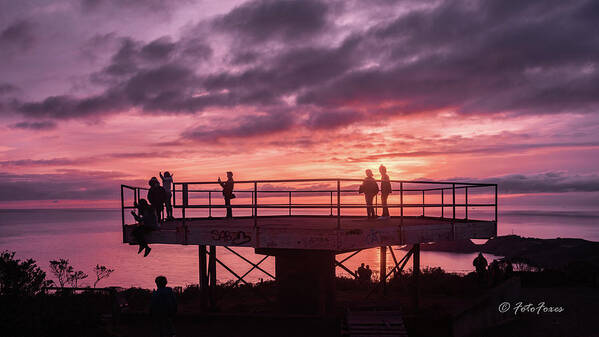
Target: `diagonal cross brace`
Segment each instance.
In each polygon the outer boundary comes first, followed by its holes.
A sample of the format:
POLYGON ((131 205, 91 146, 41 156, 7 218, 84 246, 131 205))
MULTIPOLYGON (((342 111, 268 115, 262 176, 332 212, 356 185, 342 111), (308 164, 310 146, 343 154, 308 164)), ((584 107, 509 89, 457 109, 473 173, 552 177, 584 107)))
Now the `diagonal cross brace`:
MULTIPOLYGON (((397 263, 396 264, 393 269, 391 269, 388 274, 387 273, 385 279, 388 277, 397 269, 397 272, 401 272, 409 260, 409 259, 413 253, 413 248, 411 248, 401 260, 397 263), (401 266, 398 265, 401 263, 401 266)), ((377 283, 377 285, 370 291, 366 297, 367 298, 369 298, 372 293, 378 290, 379 287, 381 283, 377 283)), ((391 248, 393 247, 388 247, 391 248)))
POLYGON ((267 255, 263 258, 255 265, 245 273, 241 276, 241 278, 236 281, 233 286, 236 286, 240 281, 242 279, 250 273, 255 269, 264 261, 269 257, 271 256, 267 255))
POLYGON ((255 268, 261 271, 273 279, 276 280, 276 277, 271 274, 265 270, 259 267, 259 265, 264 259, 257 264, 255 264, 232 249, 226 246, 222 246, 226 249, 242 259, 246 262, 251 265, 255 268))
POLYGON ((357 254, 363 250, 361 249, 359 249, 347 257, 340 261, 335 260, 335 265, 340 267, 343 269, 355 278, 357 279, 358 277, 354 272, 350 270, 345 266, 342 263, 346 261, 357 254))
POLYGON ((246 281, 236 273, 217 258, 216 257, 212 252, 207 252, 208 255, 213 256, 216 262, 217 262, 224 268, 236 277, 237 277, 238 281, 240 281, 247 285, 250 285, 250 288, 254 290, 258 295, 264 298, 267 302, 272 303, 270 299, 259 291, 259 290, 253 287, 251 287, 251 284, 246 281))

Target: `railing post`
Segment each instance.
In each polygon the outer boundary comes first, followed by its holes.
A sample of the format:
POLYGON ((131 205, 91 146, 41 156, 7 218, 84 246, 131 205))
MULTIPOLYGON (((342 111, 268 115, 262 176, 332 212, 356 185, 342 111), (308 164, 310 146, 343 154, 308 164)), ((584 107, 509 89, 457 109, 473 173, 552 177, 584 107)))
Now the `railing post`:
POLYGON ((404 210, 403 207, 404 202, 403 201, 403 182, 400 182, 400 224, 403 225, 404 210))
POLYGON ((254 215, 253 217, 254 221, 254 228, 257 227, 257 183, 255 180, 254 185, 254 205, 253 203, 254 215))
POLYGON ((185 219, 186 217, 186 208, 188 205, 188 184, 186 183, 184 183, 182 189, 182 197, 183 201, 182 210, 182 218, 185 219))
POLYGON ((337 229, 340 229, 341 225, 341 212, 340 193, 340 181, 338 178, 337 183, 337 229))
POLYGON ((290 190, 288 193, 289 212, 289 216, 291 216, 292 215, 291 204, 292 199, 290 198, 292 198, 291 195, 292 192, 290 190))
POLYGON ((172 195, 172 204, 173 202, 172 207, 175 208, 176 206, 176 197, 175 199, 176 193, 176 185, 173 181, 172 188, 173 188, 172 195))
POLYGON ((468 187, 465 187, 465 218, 467 221, 468 217, 468 187))
POLYGON ((208 191, 209 203, 209 218, 213 217, 212 216, 212 207, 211 209, 212 204, 211 193, 213 191, 208 191))
POLYGON ((184 233, 184 244, 187 245, 188 241, 188 230, 186 222, 186 208, 189 204, 188 199, 188 184, 184 183, 182 187, 182 204, 183 202, 182 209, 182 225, 184 233))
POLYGON ((442 188, 441 191, 441 217, 443 220, 444 216, 444 188, 442 188))
POLYGON ((498 212, 498 187, 496 183, 495 186, 495 229, 497 234, 497 230, 498 212))
POLYGON ((121 212, 122 220, 123 232, 124 230, 125 223, 125 219, 124 210, 125 210, 124 205, 124 188, 122 184, 121 186, 121 212))
POLYGON ((334 215, 333 214, 333 191, 331 191, 330 194, 330 216, 334 215))
POLYGON ((425 214, 425 191, 423 188, 422 193, 422 215, 424 218, 425 214))
POLYGON ((453 216, 453 220, 455 220, 455 210, 456 206, 455 199, 455 184, 452 184, 452 202, 453 216))

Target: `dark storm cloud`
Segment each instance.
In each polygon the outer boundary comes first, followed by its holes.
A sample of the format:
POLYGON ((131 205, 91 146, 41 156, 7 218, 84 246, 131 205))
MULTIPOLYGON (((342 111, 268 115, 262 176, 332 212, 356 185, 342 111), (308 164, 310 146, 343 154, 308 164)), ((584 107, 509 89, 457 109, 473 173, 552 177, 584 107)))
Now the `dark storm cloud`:
POLYGON ((36 121, 32 122, 20 122, 12 125, 13 128, 31 130, 39 131, 55 129, 57 126, 56 122, 50 121, 36 121))
POLYGON ((325 110, 311 113, 308 118, 304 125, 311 129, 334 129, 352 124, 363 119, 363 114, 355 111, 337 111, 325 110))
POLYGON ((328 22, 326 17, 328 10, 327 4, 321 1, 305 0, 279 1, 274 0, 260 0, 246 2, 214 22, 214 28, 232 33, 240 38, 249 42, 259 42, 271 39, 284 40, 294 40, 312 36, 325 28, 328 22))
POLYGON ((119 184, 114 177, 123 177, 124 175, 118 172, 88 172, 72 170, 54 174, 16 174, 0 172, 0 189, 5 192, 0 193, 0 201, 50 200, 95 200, 118 199, 118 190, 113 188, 119 184))
POLYGON ((152 61, 164 61, 168 60, 170 56, 173 52, 175 48, 175 44, 171 42, 169 38, 165 37, 153 41, 146 45, 142 48, 140 53, 142 57, 152 61))
POLYGON ((18 109, 25 117, 38 118, 67 119, 75 118, 96 117, 100 115, 106 115, 128 107, 124 98, 120 92, 111 91, 100 95, 88 97, 81 99, 69 96, 55 96, 49 97, 40 102, 28 103, 21 104, 18 109))
POLYGON ((598 99, 593 93, 599 89, 599 73, 595 68, 595 61, 599 55, 599 37, 596 22, 599 16, 588 12, 589 1, 566 2, 556 1, 517 2, 503 1, 473 2, 447 1, 432 9, 418 10, 398 18, 390 24, 382 24, 370 29, 365 40, 372 50, 389 53, 389 57, 382 60, 386 67, 350 72, 338 80, 326 85, 316 86, 298 99, 300 103, 334 106, 356 101, 367 104, 385 101, 406 101, 405 109, 398 109, 398 113, 427 102, 431 109, 454 108, 463 113, 483 113, 514 112, 540 114, 577 110, 585 113, 597 107, 598 99), (581 13, 587 13, 583 20, 581 13))
POLYGON ((204 127, 197 127, 187 131, 183 134, 183 138, 193 140, 204 142, 217 142, 231 138, 240 138, 269 135, 291 129, 294 125, 295 121, 293 115, 285 112, 274 112, 269 114, 261 115, 244 116, 237 119, 238 124, 232 125, 225 125, 215 128, 208 129, 204 127))
MULTIPOLYGON (((96 118, 134 108, 151 113, 198 113, 210 108, 242 107, 252 111, 290 111, 277 123, 270 118, 258 117, 248 130, 268 133, 289 130, 289 124, 314 129, 333 129, 359 123, 384 120, 396 116, 450 109, 459 114, 541 114, 566 112, 593 113, 599 108, 599 72, 596 61, 599 57, 599 7, 594 1, 445 1, 412 7, 393 15, 395 6, 385 1, 352 4, 346 7, 311 1, 249 1, 207 23, 199 24, 189 33, 176 40, 164 37, 146 43, 125 37, 107 65, 91 76, 92 82, 106 88, 100 94, 84 97, 58 95, 18 105, 17 111, 30 118, 96 118), (376 6, 389 13, 386 20, 363 21, 344 34, 335 19, 337 15, 357 15, 376 6), (218 44, 223 34, 233 38, 234 43, 223 42, 219 47, 225 49, 221 59, 214 60, 213 50, 207 42, 212 37, 218 44), (220 60, 231 63, 212 68, 210 61, 219 64, 220 60)), ((255 132, 217 125, 212 128, 217 133, 253 136, 255 132)), ((185 134, 195 139, 206 140, 215 136, 207 132, 185 134)), ((245 115, 240 115, 233 125, 247 123, 245 115)), ((90 9, 111 2, 89 2, 90 9)))
POLYGON ((14 93, 19 91, 20 89, 17 87, 13 85, 6 83, 0 83, 0 96, 2 95, 6 95, 14 93))
POLYGON ((599 176, 595 175, 573 175, 563 172, 545 172, 547 173, 529 174, 515 174, 492 178, 482 180, 470 179, 459 179, 463 181, 487 183, 496 183, 501 193, 513 194, 520 193, 555 193, 578 192, 595 192, 599 191, 599 176))
POLYGON ((92 13, 110 8, 140 10, 144 10, 156 12, 171 10, 176 4, 188 2, 192 0, 178 0, 174 1, 172 0, 168 1, 158 0, 80 0, 81 10, 85 13, 92 13))
POLYGON ((464 154, 481 155, 494 155, 507 153, 516 154, 531 150, 542 149, 590 148, 595 148, 599 147, 599 142, 564 142, 542 143, 525 143, 511 144, 503 142, 501 145, 480 147, 476 146, 467 146, 463 144, 458 144, 454 147, 447 147, 443 148, 442 144, 447 142, 447 140, 440 140, 437 146, 442 148, 435 151, 429 151, 425 150, 419 151, 401 152, 385 153, 356 158, 349 158, 350 161, 358 162, 371 161, 385 159, 395 159, 417 157, 425 157, 464 154))
POLYGON ((14 22, 7 27, 0 31, 0 49, 17 48, 23 50, 27 49, 31 46, 35 39, 33 28, 33 24, 26 20, 21 20, 14 22))

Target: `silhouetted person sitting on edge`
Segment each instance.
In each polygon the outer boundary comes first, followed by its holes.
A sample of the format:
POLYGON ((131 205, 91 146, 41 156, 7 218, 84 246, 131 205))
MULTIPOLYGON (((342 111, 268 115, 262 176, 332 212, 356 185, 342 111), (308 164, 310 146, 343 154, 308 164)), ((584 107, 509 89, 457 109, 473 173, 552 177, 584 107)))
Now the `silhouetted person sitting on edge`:
POLYGON ((173 182, 173 177, 171 173, 167 171, 166 171, 163 176, 161 172, 159 172, 160 177, 162 181, 162 186, 165 192, 165 201, 167 217, 166 216, 167 220, 172 220, 174 219, 172 211, 172 206, 171 202, 172 194, 171 190, 172 191, 171 187, 173 182))
POLYGON ((473 266, 475 266, 477 275, 481 280, 484 276, 486 271, 487 264, 488 265, 487 261, 480 251, 478 255, 473 261, 473 266))
POLYGON ((359 189, 359 193, 364 193, 365 197, 368 218, 375 218, 376 216, 375 210, 373 205, 373 201, 374 197, 378 194, 379 190, 378 185, 373 177, 373 172, 369 169, 365 170, 366 176, 364 179, 362 184, 359 189))
POLYGON ((132 234, 139 245, 138 254, 145 250, 144 257, 145 257, 150 253, 151 249, 148 245, 145 238, 145 234, 151 231, 159 229, 158 228, 155 212, 153 208, 149 205, 145 199, 140 199, 138 203, 134 205, 138 209, 139 215, 132 211, 131 213, 135 219, 138 223, 132 234))
POLYGON ((148 201, 149 201, 156 214, 157 219, 162 220, 162 213, 164 206, 165 201, 166 203, 166 193, 163 187, 162 188, 156 177, 152 177, 149 182, 150 188, 147 194, 148 201))
POLYGON ((171 287, 166 287, 167 283, 167 278, 163 276, 159 276, 154 280, 158 288, 152 293, 151 308, 151 315, 160 332, 160 336, 175 336, 175 329, 173 323, 173 319, 177 311, 177 302, 171 287))
POLYGON ((226 211, 226 218, 232 218, 231 198, 232 200, 237 196, 233 193, 234 185, 233 174, 230 170, 227 173, 227 181, 223 182, 221 180, 218 176, 218 182, 223 189, 222 193, 225 201, 226 211))
POLYGON ((381 177, 381 194, 382 216, 378 218, 381 220, 389 219, 390 217, 389 210, 387 204, 388 195, 392 193, 392 188, 389 177, 387 174, 386 166, 380 165, 379 170, 381 177))

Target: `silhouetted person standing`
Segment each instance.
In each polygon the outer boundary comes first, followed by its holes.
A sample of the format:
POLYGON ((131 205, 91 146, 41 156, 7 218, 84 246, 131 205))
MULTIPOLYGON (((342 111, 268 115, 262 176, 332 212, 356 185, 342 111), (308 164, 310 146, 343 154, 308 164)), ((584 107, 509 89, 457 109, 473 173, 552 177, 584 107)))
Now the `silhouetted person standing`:
POLYGON ((136 240, 139 244, 138 254, 145 250, 144 257, 145 257, 150 253, 151 249, 147 243, 145 238, 145 234, 151 231, 159 229, 158 228, 156 217, 154 209, 149 205, 145 199, 140 199, 138 203, 134 205, 138 208, 139 215, 132 211, 131 213, 138 223, 132 234, 136 240))
POLYGON ((382 220, 390 218, 389 210, 387 204, 388 195, 392 193, 392 188, 389 177, 387 174, 386 166, 380 165, 379 170, 381 177, 381 194, 382 216, 378 218, 382 220))
POLYGON ((367 282, 371 282, 371 278, 373 273, 369 266, 370 265, 366 265, 365 274, 365 279, 367 282))
POLYGON ((475 266, 477 275, 481 280, 484 276, 486 271, 487 264, 488 265, 487 261, 480 251, 478 255, 473 261, 473 266, 475 266))
POLYGON ((363 262, 360 267, 359 266, 356 273, 358 277, 358 280, 363 281, 365 281, 366 276, 366 272, 365 265, 363 262))
POLYGON ((374 197, 378 194, 379 190, 378 185, 373 177, 373 172, 369 169, 365 170, 366 176, 364 179, 362 184, 359 189, 359 193, 364 193, 365 197, 368 218, 375 218, 376 216, 375 210, 373 205, 373 201, 374 197))
POLYGON ((174 219, 172 212, 172 206, 171 202, 172 194, 171 189, 173 181, 173 176, 169 173, 171 172, 166 171, 163 176, 161 172, 159 172, 162 182, 163 188, 165 192, 165 203, 167 215, 167 219, 170 220, 174 219))
POLYGON ((223 189, 222 193, 225 201, 226 211, 226 218, 232 218, 231 199, 236 198, 233 192, 234 186, 233 174, 230 170, 227 173, 227 181, 222 182, 219 176, 218 178, 218 182, 223 189))
POLYGON ((153 320, 157 326, 161 337, 166 336, 175 336, 175 329, 173 323, 173 319, 177 311, 177 302, 171 287, 166 287, 167 283, 166 277, 162 276, 157 276, 155 282, 158 288, 152 293, 151 312, 153 320))
POLYGON ((157 219, 162 220, 162 213, 166 199, 166 193, 163 187, 162 188, 156 177, 152 177, 149 182, 150 188, 147 194, 147 198, 156 213, 157 219))

